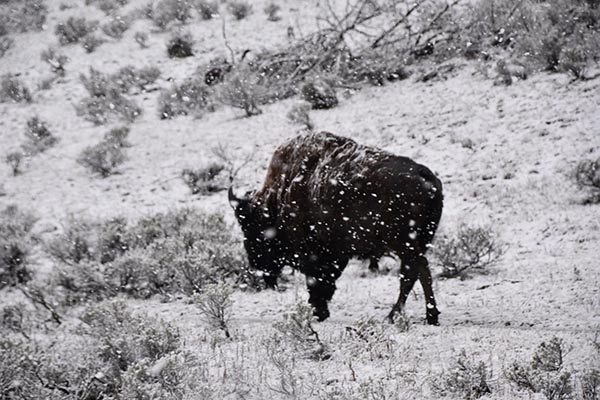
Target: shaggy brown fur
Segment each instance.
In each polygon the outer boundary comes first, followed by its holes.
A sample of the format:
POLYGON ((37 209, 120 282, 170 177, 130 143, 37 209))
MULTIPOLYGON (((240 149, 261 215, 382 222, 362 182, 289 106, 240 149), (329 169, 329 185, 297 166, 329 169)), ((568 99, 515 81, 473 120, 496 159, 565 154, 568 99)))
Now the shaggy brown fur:
POLYGON ((245 235, 245 243, 251 266, 267 272, 266 281, 273 285, 282 267, 288 264, 306 274, 311 303, 318 317, 324 319, 329 315, 327 304, 335 290, 335 282, 351 257, 376 259, 386 254, 396 254, 402 261, 401 294, 389 317, 399 312, 416 279, 420 279, 426 295, 428 323, 437 323, 437 310, 431 286, 431 276, 424 255, 435 234, 442 212, 442 185, 429 169, 407 158, 358 144, 352 140, 328 133, 320 133, 296 137, 279 147, 274 154, 262 189, 246 198, 238 199, 230 192, 237 216, 245 235))

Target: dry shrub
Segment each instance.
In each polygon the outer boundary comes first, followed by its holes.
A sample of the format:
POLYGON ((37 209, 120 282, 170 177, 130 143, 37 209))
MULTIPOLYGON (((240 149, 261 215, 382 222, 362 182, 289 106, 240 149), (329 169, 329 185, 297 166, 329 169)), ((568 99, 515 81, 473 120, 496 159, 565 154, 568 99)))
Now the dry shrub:
POLYGON ((158 27, 164 30, 171 22, 176 21, 184 23, 191 18, 191 2, 188 0, 160 0, 156 5, 152 13, 152 19, 158 27))
POLYGON ((227 4, 227 8, 231 15, 237 20, 241 20, 249 16, 252 12, 252 5, 248 1, 242 0, 230 0, 227 4))
POLYGON ((27 127, 25 131, 25 134, 27 141, 22 147, 24 152, 29 155, 34 155, 45 151, 56 144, 58 140, 50 131, 47 126, 46 122, 40 119, 36 116, 35 116, 27 120, 27 127))
POLYGON ((225 169, 225 166, 217 163, 213 163, 204 168, 198 169, 184 169, 182 172, 182 179, 191 190, 193 194, 198 194, 205 195, 226 189, 223 180, 215 180, 225 169))
POLYGON ((134 34, 134 38, 140 47, 140 48, 144 49, 148 47, 147 40, 148 42, 148 34, 144 32, 137 32, 134 34))
POLYGON ((432 252, 437 261, 442 268, 441 276, 448 278, 466 278, 472 273, 485 273, 487 267, 498 261, 504 251, 496 236, 490 229, 479 227, 460 226, 454 236, 443 235, 436 238, 432 252))
POLYGON ((600 158, 593 160, 583 160, 578 163, 573 174, 576 182, 579 187, 587 190, 588 194, 584 201, 584 204, 595 204, 600 202, 600 158))
POLYGON ((28 263, 28 256, 34 243, 34 239, 31 232, 36 219, 32 214, 22 211, 13 205, 6 208, 0 212, 0 289, 6 286, 22 285, 32 279, 32 273, 29 268, 28 263))
POLYGON ((131 145, 127 139, 129 135, 130 131, 129 127, 125 126, 113 128, 104 135, 103 140, 104 142, 112 144, 120 148, 131 147, 131 145))
POLYGON ((194 41, 192 35, 188 32, 177 32, 173 34, 167 43, 167 53, 170 58, 184 58, 189 57, 194 55, 193 49, 194 41))
POLYGON ((66 21, 58 24, 55 29, 55 33, 61 45, 65 45, 80 42, 83 38, 96 30, 98 23, 95 21, 90 22, 83 18, 69 17, 66 21))
POLYGON ((48 48, 41 53, 41 60, 49 64, 53 73, 55 73, 59 76, 65 76, 65 64, 67 63, 68 59, 64 54, 57 52, 57 50, 51 47, 48 48))
POLYGON ((589 369, 584 371, 580 377, 581 391, 581 398, 584 400, 597 400, 600 396, 600 370, 596 369, 589 369))
POLYGON ((324 80, 311 80, 304 83, 301 88, 301 93, 304 100, 310 103, 313 109, 329 109, 338 105, 338 99, 333 85, 324 80))
POLYGON ((266 5, 264 9, 264 13, 267 15, 267 19, 272 22, 276 22, 281 20, 281 18, 278 14, 281 8, 281 7, 273 3, 270 3, 266 5))
POLYGON ((572 73, 576 79, 584 76, 585 67, 588 62, 598 57, 598 35, 600 28, 600 10, 588 2, 577 0, 552 0, 540 2, 530 0, 515 2, 498 2, 491 0, 481 0, 470 5, 465 15, 469 21, 462 33, 465 52, 478 56, 488 55, 492 47, 503 47, 537 68, 552 71, 566 71, 572 73))
POLYGON ((5 158, 5 162, 8 164, 14 177, 21 173, 21 163, 23 160, 23 156, 22 152, 18 151, 14 151, 7 154, 5 158))
POLYGON ((219 89, 218 97, 221 103, 232 107, 244 110, 246 117, 249 117, 261 114, 262 110, 258 108, 263 90, 257 82, 257 78, 252 74, 247 73, 247 71, 239 71, 229 75, 219 89))
POLYGON ((149 66, 140 68, 136 68, 131 66, 126 66, 119 69, 116 73, 109 76, 108 79, 114 83, 119 88, 122 93, 130 93, 134 87, 142 92, 146 91, 148 86, 154 84, 161 74, 160 68, 153 66, 149 66))
POLYGON ((12 48, 14 44, 14 40, 11 37, 5 36, 0 35, 0 58, 4 57, 8 51, 12 48))
POLYGON ((137 81, 141 83, 141 79, 137 80, 135 70, 131 79, 131 67, 126 67, 114 75, 110 76, 103 74, 91 67, 89 77, 81 73, 80 78, 90 97, 83 99, 77 107, 77 113, 97 125, 103 124, 116 117, 132 123, 141 113, 141 109, 131 100, 124 96, 137 81))
POLYGON ((0 25, 4 28, 0 28, 0 36, 2 36, 2 30, 6 33, 21 33, 34 30, 38 31, 44 28, 48 13, 48 9, 43 0, 26 0, 14 1, 6 0, 0 3, 0 25))
POLYGON ((228 326, 231 316, 233 302, 231 298, 233 291, 231 287, 221 283, 217 284, 208 284, 201 293, 194 296, 194 304, 198 307, 204 318, 206 323, 213 329, 222 330, 227 338, 231 337, 228 326))
POLYGON ((211 111, 215 108, 211 100, 213 92, 205 83, 201 78, 189 78, 180 85, 174 85, 171 89, 162 91, 158 99, 159 105, 159 115, 161 119, 170 119, 182 115, 192 115, 200 118, 205 111, 211 111))
POLYGON ((213 18, 219 14, 219 5, 218 1, 195 0, 194 5, 195 8, 200 17, 204 20, 209 20, 213 18))
POLYGON ((393 337, 397 332, 391 325, 384 323, 373 318, 362 318, 350 326, 346 326, 345 331, 345 337, 343 342, 343 349, 344 353, 352 357, 356 357, 360 359, 367 359, 371 363, 389 359, 391 355, 389 350, 394 342, 393 337))
POLYGON ((90 170, 92 172, 98 174, 102 177, 105 178, 116 173, 118 167, 126 160, 126 156, 121 146, 120 146, 110 142, 103 141, 93 146, 85 148, 77 160, 77 162, 90 170))
POLYGON ((84 36, 81 40, 81 44, 87 53, 91 53, 95 51, 99 46, 106 42, 105 40, 92 33, 89 33, 84 36))
POLYGON ((490 378, 490 374, 486 365, 483 361, 476 361, 466 355, 464 348, 456 358, 453 365, 438 379, 433 382, 432 388, 437 395, 444 396, 451 394, 458 396, 465 399, 476 399, 491 393, 491 389, 488 383, 488 379, 490 378))
POLYGON ((184 389, 183 377, 188 375, 188 370, 185 366, 189 361, 186 353, 180 352, 181 342, 179 332, 163 321, 138 312, 133 314, 123 303, 113 302, 86 309, 83 313, 78 329, 72 332, 57 330, 49 331, 58 339, 50 343, 31 337, 24 340, 0 339, 0 391, 6 398, 39 399, 93 399, 114 398, 141 399, 156 398, 172 400, 180 399, 184 389))
POLYGON ((304 128, 310 131, 315 127, 310 117, 309 113, 312 107, 310 103, 306 102, 300 102, 294 105, 293 105, 287 115, 287 118, 294 123, 302 125, 304 128))
POLYGON ((120 16, 114 16, 110 21, 102 25, 101 29, 106 35, 115 39, 121 39, 126 31, 130 28, 131 22, 129 18, 120 16))
POLYGON ((516 361, 507 368, 504 369, 504 375, 511 383, 515 384, 518 388, 532 392, 542 392, 548 399, 557 400, 562 400, 571 399, 573 394, 572 374, 564 368, 563 361, 565 352, 564 345, 561 339, 554 337, 550 341, 541 343, 536 350, 529 365, 521 363, 516 361))
POLYGON ((0 79, 0 102, 23 102, 30 103, 32 100, 32 96, 30 91, 25 85, 17 76, 9 74, 4 74, 0 79))
POLYGON ((325 344, 321 341, 317 332, 313 326, 315 319, 313 307, 303 302, 298 302, 293 311, 286 314, 283 321, 274 324, 274 328, 283 335, 283 339, 291 344, 296 352, 305 357, 316 360, 324 360, 330 358, 330 354, 327 353, 325 344))
POLYGON ((95 6, 107 14, 107 15, 112 14, 119 9, 127 4, 129 0, 86 0, 86 5, 93 5, 95 6))
POLYGON ((115 296, 120 293, 139 298, 146 298, 156 294, 167 295, 181 293, 190 294, 203 292, 206 285, 223 282, 242 288, 261 289, 263 283, 247 270, 241 244, 235 239, 221 216, 204 214, 186 209, 174 212, 154 215, 130 224, 119 218, 100 223, 92 223, 84 221, 72 221, 63 233, 46 244, 47 251, 60 262, 56 279, 63 293, 63 301, 67 304, 75 304, 89 300, 96 301, 115 296))

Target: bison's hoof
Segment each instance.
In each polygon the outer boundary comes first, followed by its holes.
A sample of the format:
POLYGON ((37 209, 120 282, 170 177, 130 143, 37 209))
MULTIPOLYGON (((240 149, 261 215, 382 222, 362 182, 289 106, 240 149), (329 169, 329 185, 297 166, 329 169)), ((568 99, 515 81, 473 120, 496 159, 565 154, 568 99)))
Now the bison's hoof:
POLYGON ((319 321, 323 321, 329 317, 330 315, 330 313, 327 308, 322 308, 318 309, 314 309, 314 315, 317 319, 319 321))
POLYGON ((439 323, 438 316, 440 313, 439 311, 435 310, 435 313, 428 313, 426 316, 427 323, 428 325, 432 325, 439 326, 439 323))

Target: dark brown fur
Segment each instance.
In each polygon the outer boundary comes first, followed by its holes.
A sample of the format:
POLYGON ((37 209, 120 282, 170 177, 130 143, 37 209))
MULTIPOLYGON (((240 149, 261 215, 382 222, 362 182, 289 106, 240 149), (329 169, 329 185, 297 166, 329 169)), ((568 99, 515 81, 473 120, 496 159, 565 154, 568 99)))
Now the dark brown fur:
POLYGON ((390 318, 400 311, 415 281, 420 278, 426 297, 428 322, 436 325, 438 312, 431 287, 431 277, 424 255, 435 234, 442 212, 442 184, 428 168, 407 158, 358 144, 352 140, 328 133, 318 133, 294 138, 277 149, 274 154, 262 189, 246 198, 238 199, 229 192, 245 236, 245 244, 251 266, 266 272, 265 281, 273 286, 283 265, 290 265, 306 275, 311 304, 320 320, 329 316, 327 305, 335 290, 335 283, 351 257, 376 259, 386 254, 396 254, 402 261, 402 275, 400 295, 390 314, 390 318))

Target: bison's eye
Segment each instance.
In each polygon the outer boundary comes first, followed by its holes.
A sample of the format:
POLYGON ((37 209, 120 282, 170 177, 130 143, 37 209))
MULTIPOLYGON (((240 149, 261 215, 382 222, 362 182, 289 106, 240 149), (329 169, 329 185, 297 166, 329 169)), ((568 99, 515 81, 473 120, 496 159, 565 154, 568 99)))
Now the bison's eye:
POLYGON ((275 237, 277 233, 276 229, 274 228, 267 228, 263 233, 265 239, 271 239, 275 237))

